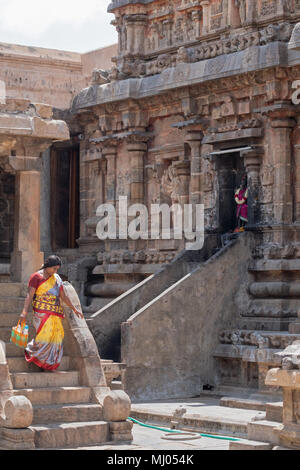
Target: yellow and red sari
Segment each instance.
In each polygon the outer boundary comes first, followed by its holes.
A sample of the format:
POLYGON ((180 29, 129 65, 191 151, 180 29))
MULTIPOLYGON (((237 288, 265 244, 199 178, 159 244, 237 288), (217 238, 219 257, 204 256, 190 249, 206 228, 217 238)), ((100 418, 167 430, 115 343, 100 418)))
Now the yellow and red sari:
POLYGON ((64 316, 63 310, 60 304, 60 293, 63 288, 63 283, 60 277, 56 274, 45 280, 40 270, 31 276, 29 283, 29 287, 33 287, 36 289, 33 301, 33 322, 36 332, 36 338, 30 342, 25 350, 25 358, 28 363, 32 362, 44 370, 56 370, 59 366, 61 362, 63 354, 63 347, 64 331, 62 323, 64 316))

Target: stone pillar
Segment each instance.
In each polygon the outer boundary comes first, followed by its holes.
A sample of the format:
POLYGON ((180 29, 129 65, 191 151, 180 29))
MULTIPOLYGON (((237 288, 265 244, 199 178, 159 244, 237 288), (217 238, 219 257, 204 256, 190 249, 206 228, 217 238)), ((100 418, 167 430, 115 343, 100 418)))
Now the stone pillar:
POLYGON ((188 135, 187 142, 190 147, 191 151, 191 169, 190 192, 190 202, 193 204, 200 204, 201 200, 201 145, 203 134, 199 132, 193 132, 188 135))
POLYGON ((144 204, 144 157, 147 150, 147 143, 143 142, 138 142, 134 140, 129 140, 127 148, 130 153, 130 174, 131 172, 130 181, 130 203, 132 204, 139 203, 144 204))
POLYGON ((270 146, 269 148, 270 156, 269 161, 273 160, 274 170, 274 221, 278 224, 291 224, 293 221, 293 206, 292 187, 291 150, 291 136, 292 130, 295 125, 295 121, 287 116, 278 116, 276 115, 271 117, 271 137, 269 141, 270 146))
POLYGON ((143 54, 145 47, 145 29, 147 22, 147 15, 139 14, 135 15, 126 15, 125 19, 127 31, 127 48, 126 52, 129 54, 143 54))
POLYGON ((188 204, 189 202, 189 187, 190 181, 191 167, 191 163, 188 159, 183 161, 179 161, 174 163, 174 165, 176 169, 176 174, 180 181, 180 188, 179 201, 183 208, 184 204, 188 204))
POLYGON ((205 0, 200 3, 203 11, 203 19, 202 34, 207 34, 209 31, 209 24, 210 2, 207 0, 205 0))
POLYGON ((262 159, 263 150, 259 148, 253 150, 241 152, 241 156, 244 157, 244 164, 246 169, 248 180, 248 184, 249 194, 248 199, 249 225, 253 225, 258 223, 260 218, 259 207, 259 192, 260 180, 259 176, 262 159))
POLYGON ((294 148, 294 159, 295 169, 294 173, 295 183, 295 221, 299 223, 300 221, 300 145, 295 145, 294 148))
POLYGON ((106 203, 109 203, 115 205, 116 201, 116 168, 117 150, 117 146, 111 146, 103 148, 102 154, 105 158, 107 162, 106 175, 106 203))
POLYGON ((12 279, 16 282, 27 282, 31 274, 38 270, 42 265, 44 261, 44 256, 40 249, 40 171, 18 171, 16 175, 16 189, 15 210, 14 249, 11 259, 11 267, 12 279))

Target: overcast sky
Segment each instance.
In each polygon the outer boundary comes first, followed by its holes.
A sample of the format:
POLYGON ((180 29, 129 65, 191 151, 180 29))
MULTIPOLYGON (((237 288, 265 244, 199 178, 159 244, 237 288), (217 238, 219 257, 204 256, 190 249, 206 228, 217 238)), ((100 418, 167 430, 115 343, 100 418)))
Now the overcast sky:
POLYGON ((78 52, 86 52, 106 46, 117 42, 117 34, 114 27, 110 23, 114 16, 107 13, 107 7, 111 0, 53 0, 49 1, 41 0, 0 0, 0 42, 43 47, 78 52))

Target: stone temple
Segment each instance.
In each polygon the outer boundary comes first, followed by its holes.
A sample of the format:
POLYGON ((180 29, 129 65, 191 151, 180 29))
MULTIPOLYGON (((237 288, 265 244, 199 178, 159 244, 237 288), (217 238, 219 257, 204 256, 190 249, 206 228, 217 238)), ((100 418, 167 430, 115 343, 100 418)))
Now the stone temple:
MULTIPOLYGON (((129 412, 131 400, 150 400, 215 394, 229 407, 231 397, 237 397, 234 406, 246 407, 250 401, 268 404, 265 422, 278 423, 269 441, 291 448, 300 446, 300 418, 297 406, 300 384, 296 349, 300 334, 300 0, 113 0, 108 9, 119 36, 118 44, 83 55, 0 43, 0 79, 6 86, 0 110, 0 340, 8 344, 9 332, 20 311, 29 276, 41 266, 45 256, 55 253, 63 259, 62 276, 76 287, 86 317, 82 334, 71 323, 67 340, 70 360, 64 371, 73 370, 54 386, 72 387, 74 397, 61 397, 59 403, 90 403, 96 410, 86 410, 86 420, 101 428, 102 441, 130 439, 129 412), (202 250, 187 250, 184 240, 175 237, 174 225, 170 239, 143 237, 138 239, 120 238, 101 240, 97 235, 98 207, 107 203, 119 209, 121 199, 126 197, 129 205, 142 204, 150 211, 152 204, 204 205, 205 238, 202 250), (236 220, 235 192, 246 174, 248 187, 248 222, 243 232, 235 233, 236 220), (285 360, 292 346, 294 359, 285 360)), ((0 364, 0 400, 3 416, 2 441, 42 448, 48 438, 54 448, 58 437, 38 424, 55 420, 41 406, 52 400, 51 390, 43 397, 36 375, 25 370, 11 345, 5 345, 0 364), (18 424, 18 409, 29 405, 33 404, 33 422, 18 424)), ((93 429, 78 434, 76 444, 97 441, 93 429)))

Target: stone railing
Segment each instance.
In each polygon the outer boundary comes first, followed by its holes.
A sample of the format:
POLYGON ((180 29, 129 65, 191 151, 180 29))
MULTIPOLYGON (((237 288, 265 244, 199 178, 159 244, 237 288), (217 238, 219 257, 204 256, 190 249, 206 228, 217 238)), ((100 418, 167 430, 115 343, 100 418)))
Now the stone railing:
POLYGON ((0 342, 0 449, 12 449, 16 450, 21 449, 34 449, 34 431, 28 428, 32 424, 33 418, 33 409, 30 400, 24 396, 14 396, 12 382, 10 377, 9 368, 7 363, 5 345, 1 340, 0 342))

